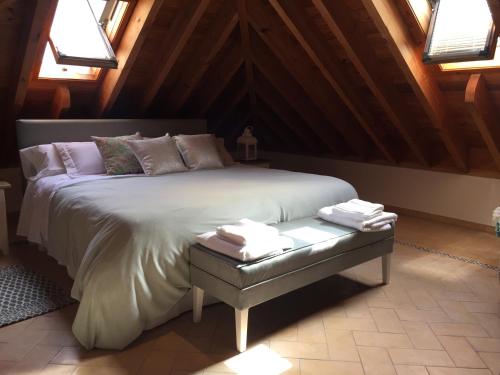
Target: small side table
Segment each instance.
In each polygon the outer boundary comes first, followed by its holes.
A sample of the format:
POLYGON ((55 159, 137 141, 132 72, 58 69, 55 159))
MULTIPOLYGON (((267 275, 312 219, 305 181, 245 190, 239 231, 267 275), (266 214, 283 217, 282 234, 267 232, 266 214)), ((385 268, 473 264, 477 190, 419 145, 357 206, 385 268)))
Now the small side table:
POLYGON ((9 252, 8 228, 7 225, 6 203, 5 196, 5 190, 10 189, 11 185, 8 182, 0 181, 0 251, 6 256, 9 252))
POLYGON ((242 164, 247 165, 263 168, 270 168, 270 160, 266 159, 257 159, 255 160, 237 160, 238 162, 242 164))

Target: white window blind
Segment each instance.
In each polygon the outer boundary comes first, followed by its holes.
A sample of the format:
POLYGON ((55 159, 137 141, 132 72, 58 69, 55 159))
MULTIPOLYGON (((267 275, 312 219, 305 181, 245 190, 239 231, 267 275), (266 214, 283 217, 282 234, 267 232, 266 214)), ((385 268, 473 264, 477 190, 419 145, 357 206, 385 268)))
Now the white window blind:
POLYGON ((434 12, 424 54, 424 61, 432 63, 467 61, 493 58, 493 35, 494 27, 492 17, 487 0, 438 0, 435 5, 434 12))

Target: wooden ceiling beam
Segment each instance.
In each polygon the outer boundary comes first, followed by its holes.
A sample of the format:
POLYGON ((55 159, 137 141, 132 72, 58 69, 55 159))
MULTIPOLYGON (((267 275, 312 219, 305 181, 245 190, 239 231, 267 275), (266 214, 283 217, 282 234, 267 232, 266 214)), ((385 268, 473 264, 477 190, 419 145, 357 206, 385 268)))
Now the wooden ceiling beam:
POLYGON ((151 76, 150 82, 144 91, 141 106, 141 110, 147 110, 150 106, 156 95, 168 76, 181 53, 199 22, 211 0, 188 0, 180 3, 182 8, 178 10, 178 12, 162 44, 158 49, 160 56, 158 60, 158 68, 151 76))
POLYGON ((352 118, 349 112, 335 92, 325 81, 314 65, 310 63, 301 48, 289 34, 286 26, 276 22, 275 12, 267 2, 255 1, 249 9, 249 20, 253 28, 278 58, 282 64, 303 88, 307 95, 311 98, 330 124, 327 129, 334 127, 355 155, 366 158, 370 146, 368 139, 352 118))
POLYGON ((170 113, 175 114, 180 111, 200 82, 201 79, 213 62, 215 58, 225 44, 238 23, 238 19, 237 10, 233 0, 225 0, 218 12, 216 17, 208 29, 208 33, 199 49, 195 52, 181 72, 181 76, 176 82, 171 91, 172 95, 170 96, 168 105, 170 113))
POLYGON ((432 8, 428 0, 397 0, 397 2, 401 11, 406 17, 408 21, 411 33, 417 44, 425 43, 432 15, 432 8))
POLYGON ((497 167, 500 171, 500 128, 498 125, 498 120, 500 117, 500 112, 497 108, 492 98, 483 75, 481 74, 474 74, 470 76, 467 86, 465 96, 465 102, 468 110, 487 147, 487 148, 497 167))
POLYGON ((283 22, 294 36, 307 54, 317 67, 325 79, 336 92, 358 121, 361 126, 369 136, 382 154, 389 161, 395 163, 396 159, 389 147, 375 131, 375 119, 367 109, 366 111, 366 105, 360 97, 355 92, 350 83, 346 80, 343 72, 334 64, 330 60, 327 68, 326 62, 331 54, 318 39, 308 25, 301 11, 297 6, 297 2, 283 2, 282 6, 278 0, 270 0, 270 3, 283 22))
POLYGON ((42 59, 49 36, 50 30, 57 6, 58 0, 38 0, 36 3, 29 33, 27 43, 23 49, 19 61, 20 67, 19 72, 16 76, 13 86, 13 106, 11 110, 15 118, 23 106, 25 100, 29 84, 34 77, 32 73, 39 70, 42 59))
POLYGON ((96 112, 98 118, 110 112, 124 85, 146 39, 150 29, 159 11, 163 4, 164 0, 138 0, 132 14, 116 52, 118 67, 117 69, 108 69, 100 86, 97 93, 96 112))
POLYGON ((496 27, 495 33, 498 36, 500 32, 500 0, 487 0, 489 6, 491 11, 494 23, 496 27))
POLYGON ((312 0, 315 7, 329 29, 345 50, 349 58, 368 86, 384 110, 391 122, 399 132, 412 151, 418 162, 426 166, 430 166, 428 152, 416 132, 417 126, 415 122, 408 113, 406 106, 397 90, 379 68, 375 55, 368 43, 366 37, 358 27, 346 6, 342 2, 336 1, 326 3, 322 0, 312 0))
POLYGON ((223 60, 216 66, 214 66, 206 73, 203 84, 197 91, 193 98, 195 104, 191 111, 199 116, 204 116, 212 105, 244 63, 241 51, 240 45, 233 41, 232 45, 227 49, 223 60))
POLYGON ((401 15, 392 0, 361 0, 364 6, 381 34, 388 42, 389 48, 412 88, 449 153, 457 167, 462 171, 467 171, 467 148, 464 140, 457 127, 453 125, 453 119, 447 102, 430 70, 422 61, 422 49, 412 39, 401 15))
POLYGON ((250 104, 251 114, 254 116, 256 112, 256 97, 254 83, 254 75, 253 64, 251 58, 250 45, 249 28, 248 21, 247 0, 238 0, 238 9, 240 32, 242 51, 245 67, 246 81, 250 99, 250 104))
POLYGON ((71 106, 71 96, 69 88, 65 85, 57 85, 55 90, 51 108, 51 118, 57 119, 61 117, 61 114, 68 110, 71 106))
MULTIPOLYGON (((299 115, 321 141, 333 154, 342 155, 345 151, 345 146, 335 134, 329 126, 329 122, 315 106, 303 89, 287 71, 275 57, 271 51, 262 40, 259 35, 255 33, 251 33, 252 53, 252 59, 256 67, 262 74, 299 115)), ((318 153, 324 148, 320 145, 318 153)))

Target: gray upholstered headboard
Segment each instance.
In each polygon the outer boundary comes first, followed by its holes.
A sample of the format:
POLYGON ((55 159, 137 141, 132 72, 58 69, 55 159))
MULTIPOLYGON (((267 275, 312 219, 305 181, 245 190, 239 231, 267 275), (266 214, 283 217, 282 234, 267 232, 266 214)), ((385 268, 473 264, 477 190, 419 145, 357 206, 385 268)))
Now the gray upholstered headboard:
POLYGON ((24 120, 22 119, 17 121, 17 136, 19 149, 41 144, 48 144, 54 142, 66 142, 91 141, 90 136, 117 136, 121 135, 132 134, 138 131, 144 136, 149 137, 156 137, 161 136, 168 132, 172 135, 183 134, 194 134, 207 133, 206 119, 89 119, 40 120, 24 120))

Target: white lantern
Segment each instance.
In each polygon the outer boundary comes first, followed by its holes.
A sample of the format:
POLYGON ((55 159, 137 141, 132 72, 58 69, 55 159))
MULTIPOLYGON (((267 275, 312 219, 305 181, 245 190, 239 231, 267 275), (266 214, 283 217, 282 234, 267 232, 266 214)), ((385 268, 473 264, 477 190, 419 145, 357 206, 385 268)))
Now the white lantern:
POLYGON ((237 149, 238 159, 246 161, 251 160, 257 160, 257 145, 258 141, 252 134, 253 127, 247 126, 244 131, 242 135, 237 139, 237 149))

